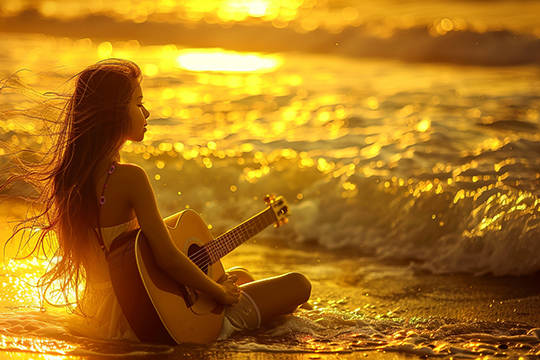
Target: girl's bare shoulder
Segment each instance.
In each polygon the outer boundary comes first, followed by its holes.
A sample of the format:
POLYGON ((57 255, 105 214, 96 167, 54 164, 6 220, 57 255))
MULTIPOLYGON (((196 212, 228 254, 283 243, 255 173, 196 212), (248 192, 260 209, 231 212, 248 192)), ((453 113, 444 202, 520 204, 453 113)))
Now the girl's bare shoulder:
POLYGON ((144 169, 138 165, 130 163, 117 163, 115 166, 115 175, 119 181, 136 182, 148 182, 148 177, 144 169))
POLYGON ((138 217, 143 215, 147 209, 155 204, 155 195, 148 177, 144 169, 140 166, 133 164, 121 163, 116 166, 118 172, 117 177, 118 183, 120 183, 119 189, 128 203, 134 208, 138 215, 138 217))
POLYGON ((115 164, 115 172, 117 171, 120 173, 134 174, 139 173, 145 173, 144 169, 140 166, 136 164, 130 163, 119 163, 119 162, 115 164))

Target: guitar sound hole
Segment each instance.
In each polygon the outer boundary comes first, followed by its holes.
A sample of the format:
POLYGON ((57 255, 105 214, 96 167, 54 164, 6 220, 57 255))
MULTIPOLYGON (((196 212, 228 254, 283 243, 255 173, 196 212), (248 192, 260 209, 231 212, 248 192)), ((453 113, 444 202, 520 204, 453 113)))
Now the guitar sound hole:
POLYGON ((191 261, 195 263, 205 274, 208 274, 208 268, 211 261, 207 251, 202 247, 196 244, 191 244, 188 249, 187 254, 191 261))

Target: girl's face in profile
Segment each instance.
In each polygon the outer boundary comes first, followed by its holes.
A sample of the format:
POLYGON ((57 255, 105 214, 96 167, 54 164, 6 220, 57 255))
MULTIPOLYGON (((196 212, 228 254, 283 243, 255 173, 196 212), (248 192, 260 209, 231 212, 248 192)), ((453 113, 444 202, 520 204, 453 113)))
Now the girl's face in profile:
POLYGON ((132 96, 130 106, 131 128, 131 132, 128 140, 134 141, 138 142, 143 140, 144 134, 147 130, 146 127, 147 123, 146 119, 148 118, 150 114, 143 104, 143 97, 142 90, 140 84, 137 84, 132 96))

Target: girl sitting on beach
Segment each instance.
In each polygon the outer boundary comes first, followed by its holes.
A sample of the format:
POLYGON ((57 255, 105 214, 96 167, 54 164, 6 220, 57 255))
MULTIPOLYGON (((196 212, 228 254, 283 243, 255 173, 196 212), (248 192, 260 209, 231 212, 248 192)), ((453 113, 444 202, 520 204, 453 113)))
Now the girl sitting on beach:
POLYGON ((77 75, 75 88, 62 112, 56 138, 44 161, 36 165, 20 164, 21 173, 9 179, 2 187, 20 180, 32 183, 39 193, 37 201, 40 210, 36 216, 29 216, 15 231, 40 228, 37 249, 43 248, 52 234, 57 240, 58 246, 47 272, 39 281, 44 294, 50 294, 59 283, 63 298, 67 304, 70 292, 75 294, 75 311, 83 315, 86 323, 79 330, 87 335, 108 338, 138 339, 123 314, 113 290, 105 253, 115 239, 129 231, 140 227, 148 241, 158 266, 177 282, 197 291, 206 294, 225 306, 221 337, 235 329, 254 329, 282 315, 291 313, 300 305, 309 299, 311 286, 308 280, 300 273, 291 273, 267 279, 255 281, 249 272, 242 268, 232 268, 219 283, 211 279, 175 247, 165 222, 160 214, 148 176, 142 168, 136 165, 121 162, 119 153, 126 141, 142 141, 147 130, 149 112, 144 106, 140 68, 134 63, 126 60, 110 59, 88 67, 77 75), (80 288, 84 281, 87 287, 80 288), (102 252, 101 243, 106 247, 102 252))

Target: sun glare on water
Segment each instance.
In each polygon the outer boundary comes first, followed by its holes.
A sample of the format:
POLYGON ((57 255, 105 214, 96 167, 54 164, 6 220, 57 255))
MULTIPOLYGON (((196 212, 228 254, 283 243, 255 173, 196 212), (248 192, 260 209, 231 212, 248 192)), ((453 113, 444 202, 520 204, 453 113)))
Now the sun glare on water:
POLYGON ((277 56, 263 55, 253 53, 243 54, 232 51, 227 51, 215 49, 208 50, 200 49, 202 50, 189 49, 181 52, 177 59, 178 66, 183 69, 193 71, 235 72, 251 72, 264 73, 273 71, 283 64, 283 60, 277 56))

